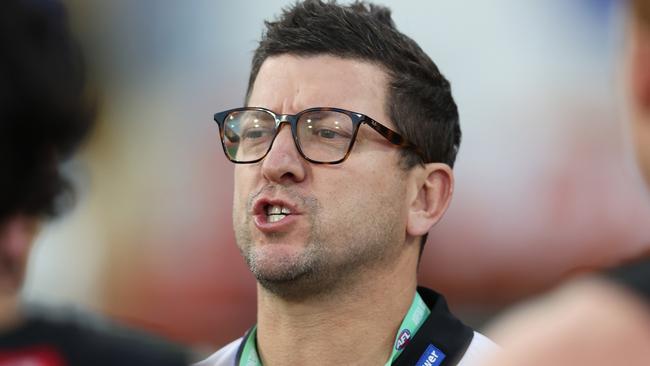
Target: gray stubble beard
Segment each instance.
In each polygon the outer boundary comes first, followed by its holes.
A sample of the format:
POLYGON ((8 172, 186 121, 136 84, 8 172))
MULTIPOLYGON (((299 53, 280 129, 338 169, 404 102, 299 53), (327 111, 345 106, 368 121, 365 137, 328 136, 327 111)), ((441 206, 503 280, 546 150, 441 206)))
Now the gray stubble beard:
MULTIPOLYGON (((261 261, 256 252, 251 230, 251 216, 247 215, 243 221, 238 223, 234 217, 236 241, 244 259, 260 285, 270 293, 289 301, 326 297, 349 288, 360 278, 361 272, 372 266, 387 265, 389 243, 385 241, 387 231, 393 231, 393 227, 381 227, 385 230, 365 234, 365 244, 354 243, 343 248, 343 252, 337 254, 333 252, 332 244, 337 241, 342 242, 347 240, 335 240, 329 245, 323 239, 324 234, 321 228, 321 223, 317 220, 321 205, 316 199, 293 194, 291 195, 302 200, 303 207, 308 209, 311 232, 305 243, 305 249, 298 257, 290 258, 271 269, 263 268, 261 261)), ((338 233, 360 229, 351 224, 351 227, 339 228, 338 233)), ((248 201, 250 205, 254 197, 252 196, 248 201)), ((283 234, 277 234, 276 238, 281 238, 283 234)))

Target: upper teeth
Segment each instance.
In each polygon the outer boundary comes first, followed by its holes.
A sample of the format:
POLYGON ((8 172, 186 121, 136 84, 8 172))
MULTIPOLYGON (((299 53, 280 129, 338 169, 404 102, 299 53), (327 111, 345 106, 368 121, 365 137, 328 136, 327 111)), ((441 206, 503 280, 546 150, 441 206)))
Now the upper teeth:
POLYGON ((278 214, 286 215, 291 214, 291 213, 290 209, 282 206, 276 205, 271 205, 267 207, 267 215, 280 215, 278 214))

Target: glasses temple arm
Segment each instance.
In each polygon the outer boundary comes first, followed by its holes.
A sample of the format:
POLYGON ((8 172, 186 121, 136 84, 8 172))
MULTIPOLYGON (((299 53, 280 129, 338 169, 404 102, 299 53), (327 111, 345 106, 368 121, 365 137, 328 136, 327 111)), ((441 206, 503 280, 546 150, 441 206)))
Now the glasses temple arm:
POLYGON ((418 147, 396 132, 376 121, 368 117, 365 121, 366 125, 367 124, 391 143, 395 145, 400 147, 413 149, 418 155, 424 159, 424 155, 418 147))

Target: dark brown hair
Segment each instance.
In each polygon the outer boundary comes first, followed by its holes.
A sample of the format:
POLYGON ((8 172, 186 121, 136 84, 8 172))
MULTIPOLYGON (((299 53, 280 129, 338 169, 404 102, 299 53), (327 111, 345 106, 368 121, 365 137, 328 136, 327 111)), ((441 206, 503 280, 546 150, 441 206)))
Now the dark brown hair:
POLYGON ((0 5, 0 99, 0 224, 9 217, 18 214, 33 216, 55 216, 60 210, 60 198, 72 192, 69 184, 59 171, 59 166, 76 148, 92 127, 94 119, 94 106, 85 96, 84 68, 79 47, 71 36, 63 6, 56 1, 3 0, 0 5))
POLYGON ((460 143, 461 137, 457 107, 451 94, 450 84, 440 72, 435 64, 413 40, 397 30, 388 8, 358 1, 348 5, 339 5, 335 1, 305 0, 285 9, 278 19, 266 22, 266 29, 254 54, 247 95, 247 101, 261 66, 268 57, 284 54, 311 56, 324 54, 370 62, 380 65, 389 75, 386 111, 400 134, 420 149, 424 156, 420 157, 411 150, 404 150, 404 163, 408 169, 420 163, 441 162, 453 167, 460 143))

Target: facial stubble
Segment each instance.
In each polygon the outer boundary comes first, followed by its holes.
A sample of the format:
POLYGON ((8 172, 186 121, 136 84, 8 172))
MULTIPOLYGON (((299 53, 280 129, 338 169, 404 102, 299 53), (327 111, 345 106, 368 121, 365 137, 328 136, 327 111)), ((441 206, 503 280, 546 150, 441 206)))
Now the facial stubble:
MULTIPOLYGON (((273 242, 280 242, 290 234, 280 233, 265 236, 271 242, 264 245, 255 242, 252 231, 254 227, 251 222, 253 216, 233 210, 233 219, 237 244, 251 271, 264 289, 282 298, 296 300, 330 295, 350 287, 364 270, 379 265, 387 265, 386 260, 391 257, 388 252, 397 249, 395 243, 397 228, 394 224, 394 217, 388 217, 386 212, 369 209, 363 205, 356 207, 355 214, 346 213, 351 219, 325 225, 321 219, 322 206, 318 200, 312 197, 306 197, 290 189, 282 188, 282 193, 301 203, 302 215, 308 221, 309 232, 305 239, 303 249, 299 252, 278 254, 273 247, 273 242), (370 221, 377 222, 374 226, 359 225, 370 221), (380 217, 369 217, 368 212, 380 217)), ((257 195, 253 194, 247 200, 247 213, 250 208, 257 195)))

